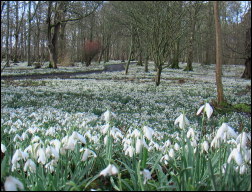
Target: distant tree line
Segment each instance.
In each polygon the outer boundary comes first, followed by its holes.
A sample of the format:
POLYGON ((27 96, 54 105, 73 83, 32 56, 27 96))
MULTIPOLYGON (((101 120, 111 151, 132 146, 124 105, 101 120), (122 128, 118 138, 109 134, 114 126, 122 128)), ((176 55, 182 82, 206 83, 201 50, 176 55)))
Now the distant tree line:
MULTIPOLYGON (((148 71, 148 60, 154 61, 156 72, 156 84, 159 84, 162 70, 167 67, 180 69, 179 62, 186 62, 188 66, 183 70, 193 71, 193 62, 208 64, 216 63, 215 25, 214 21, 213 2, 207 1, 103 1, 1 1, 1 61, 7 61, 7 67, 10 60, 14 62, 27 61, 29 66, 36 62, 50 61, 50 67, 55 68, 59 65, 71 65, 75 62, 81 62, 89 66, 92 60, 107 62, 112 59, 124 61, 137 60, 139 65, 144 65, 144 71, 148 71)), ((247 70, 242 77, 251 78, 249 72, 251 68, 251 1, 244 2, 238 1, 220 1, 219 6, 219 12, 222 31, 223 64, 245 64, 247 70)), ((129 62, 127 62, 125 73, 128 73, 129 62)))

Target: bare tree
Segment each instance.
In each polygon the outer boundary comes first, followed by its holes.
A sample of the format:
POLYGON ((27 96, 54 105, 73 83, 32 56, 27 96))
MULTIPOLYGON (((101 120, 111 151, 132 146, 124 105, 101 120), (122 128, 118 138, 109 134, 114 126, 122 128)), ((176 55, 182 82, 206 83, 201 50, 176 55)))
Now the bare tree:
POLYGON ((216 42, 216 76, 217 94, 217 104, 220 105, 224 102, 224 98, 222 80, 221 76, 222 74, 222 43, 221 26, 219 16, 219 12, 218 1, 215 1, 213 2, 214 6, 214 12, 215 24, 216 42))

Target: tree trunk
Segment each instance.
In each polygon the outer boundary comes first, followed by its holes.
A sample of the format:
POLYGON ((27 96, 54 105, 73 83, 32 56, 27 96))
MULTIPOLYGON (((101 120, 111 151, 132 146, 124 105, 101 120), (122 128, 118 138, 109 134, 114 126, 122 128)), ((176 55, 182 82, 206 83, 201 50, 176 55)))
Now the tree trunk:
POLYGON ((131 26, 131 34, 132 32, 131 37, 130 50, 128 58, 128 61, 125 68, 125 73, 127 76, 128 72, 129 66, 131 58, 132 58, 133 50, 133 33, 132 29, 133 29, 131 26))
POLYGON ((145 70, 143 71, 148 72, 148 63, 149 57, 146 53, 145 60, 145 70))
POLYGON ((245 69, 243 73, 242 78, 249 79, 251 79, 251 28, 249 28, 248 30, 247 28, 246 35, 245 48, 246 56, 245 65, 245 69))
POLYGON ((179 69, 179 40, 177 40, 174 45, 173 55, 174 54, 173 56, 171 68, 174 69, 179 69))
POLYGON ((28 17, 28 22, 29 20, 28 24, 29 22, 28 29, 28 40, 27 44, 28 46, 27 56, 27 60, 28 64, 26 65, 31 66, 31 48, 30 50, 31 44, 31 1, 29 1, 28 17))
POLYGON ((221 78, 222 72, 222 44, 221 27, 219 18, 219 14, 218 1, 214 1, 214 13, 215 23, 216 41, 216 76, 217 94, 217 101, 218 105, 220 105, 224 102, 224 98, 222 82, 222 76, 221 78))
POLYGON ((156 86, 159 86, 160 84, 161 77, 162 67, 160 66, 162 66, 160 63, 158 68, 157 68, 155 80, 156 86))
POLYGON ((10 8, 10 3, 11 2, 7 1, 7 28, 6 43, 6 67, 10 67, 9 60, 9 35, 10 25, 9 20, 10 20, 9 16, 10 8))
POLYGON ((14 58, 14 63, 17 63, 18 61, 18 52, 17 54, 18 46, 18 26, 19 14, 18 9, 19 11, 18 7, 19 3, 20 2, 16 1, 16 19, 15 34, 15 43, 14 58))

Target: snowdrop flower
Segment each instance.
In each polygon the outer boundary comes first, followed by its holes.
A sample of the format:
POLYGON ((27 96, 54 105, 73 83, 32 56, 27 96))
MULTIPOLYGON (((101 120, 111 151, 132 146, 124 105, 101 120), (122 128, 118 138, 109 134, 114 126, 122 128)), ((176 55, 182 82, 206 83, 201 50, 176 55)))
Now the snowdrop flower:
POLYGON ((50 143, 51 145, 55 145, 54 146, 58 153, 59 151, 61 146, 61 142, 57 139, 53 139, 55 140, 51 140, 50 143))
POLYGON ((168 139, 166 142, 165 140, 164 147, 169 147, 171 145, 171 141, 168 139))
POLYGON ((240 165, 242 166, 238 166, 234 169, 237 171, 239 171, 239 174, 243 174, 247 172, 247 168, 246 165, 240 165))
POLYGON ((25 164, 24 166, 24 170, 26 173, 29 168, 30 172, 35 173, 36 171, 36 166, 34 162, 30 159, 28 159, 25 164))
POLYGON ((169 151, 169 157, 174 158, 175 154, 174 148, 173 150, 172 147, 169 151))
POLYGON ((143 169, 145 170, 141 171, 141 173, 144 177, 144 180, 143 184, 147 184, 146 183, 150 178, 151 180, 151 172, 147 169, 143 169))
POLYGON ((80 148, 80 152, 84 151, 85 149, 85 151, 82 157, 81 161, 86 161, 88 157, 94 156, 92 157, 97 157, 97 156, 94 151, 91 150, 86 148, 87 149, 82 148, 81 150, 80 148))
POLYGON ((17 134, 16 134, 13 140, 15 142, 19 141, 18 140, 22 141, 22 138, 17 134))
POLYGON ((85 136, 83 136, 75 131, 74 131, 70 137, 73 137, 73 139, 79 140, 81 143, 86 144, 86 139, 83 137, 85 136))
POLYGON ((24 140, 29 138, 27 134, 25 133, 27 132, 23 132, 21 136, 22 140, 24 141, 24 140))
POLYGON ((226 136, 228 138, 234 137, 232 138, 237 138, 237 134, 235 132, 232 127, 228 126, 228 124, 227 123, 223 123, 219 129, 218 130, 216 134, 217 139, 218 138, 223 138, 221 139, 226 140, 226 136))
POLYGON ((222 174, 224 174, 225 173, 227 164, 225 163, 221 166, 222 174))
POLYGON ((133 157, 134 151, 134 147, 130 146, 128 146, 125 152, 125 155, 130 155, 128 156, 133 157))
POLYGON ((33 143, 40 142, 41 140, 39 136, 34 136, 31 141, 33 143))
POLYGON ((234 148, 230 154, 228 158, 227 162, 230 163, 232 159, 236 161, 234 162, 238 163, 236 164, 240 166, 244 163, 243 162, 242 156, 238 148, 234 148))
POLYGON ((148 149, 148 147, 144 139, 140 139, 138 138, 136 142, 136 147, 135 147, 137 155, 138 154, 141 152, 142 146, 143 146, 148 149))
POLYGON ((113 175, 117 174, 119 171, 115 165, 111 164, 109 164, 105 169, 100 172, 100 176, 103 175, 104 177, 108 175, 110 176, 113 175))
POLYGON ((131 133, 131 137, 139 138, 141 136, 141 132, 137 129, 133 129, 135 130, 131 133))
POLYGON ((149 140, 153 139, 152 138, 153 133, 154 135, 154 130, 151 128, 147 126, 144 126, 143 129, 144 136, 149 140))
POLYGON ((251 165, 251 149, 247 150, 245 149, 243 154, 244 160, 246 163, 250 163, 251 165))
POLYGON ((220 138, 214 137, 214 138, 211 143, 211 147, 215 148, 219 148, 221 143, 221 142, 220 138))
POLYGON ((248 141, 252 139, 251 138, 250 135, 245 132, 244 132, 240 134, 239 134, 237 138, 236 139, 237 144, 240 143, 242 147, 246 147, 248 141))
POLYGON ((187 133, 187 138, 191 138, 189 137, 194 138, 195 138, 195 133, 193 128, 190 128, 187 133))
POLYGON ((6 152, 6 146, 5 145, 1 143, 1 152, 4 153, 6 152))
POLYGON ((49 173, 53 173, 55 170, 55 166, 57 165, 57 161, 55 160, 51 160, 50 162, 45 165, 46 170, 49 171, 51 172, 49 173))
POLYGON ((136 142, 136 148, 135 146, 136 152, 138 155, 141 151, 142 145, 143 145, 142 140, 138 138, 136 142))
POLYGON ((103 118, 108 124, 109 122, 112 118, 112 117, 116 117, 116 116, 112 111, 111 113, 108 109, 102 116, 102 120, 103 118))
POLYGON ((37 152, 38 159, 38 163, 40 163, 44 165, 44 163, 45 165, 47 160, 45 150, 43 148, 39 148, 37 152))
POLYGON ((21 181, 20 182, 17 178, 10 176, 8 176, 5 181, 4 186, 5 191, 18 191, 18 189, 23 190, 24 190, 24 187, 21 181))
POLYGON ((55 148, 51 146, 47 146, 46 151, 46 157, 49 158, 51 156, 53 156, 57 162, 58 158, 59 160, 59 151, 55 149, 55 148))
POLYGON ((104 138, 104 144, 107 145, 108 137, 108 136, 107 134, 104 138))
POLYGON ((28 156, 28 153, 24 152, 19 149, 17 149, 12 158, 12 164, 14 164, 18 162, 19 160, 24 159, 24 160, 28 158, 29 154, 28 156))
POLYGON ((167 165, 169 160, 170 160, 170 156, 169 158, 168 154, 165 154, 160 160, 160 162, 164 161, 165 165, 167 165))
POLYGON ((185 127, 185 125, 189 125, 189 121, 184 114, 182 114, 175 120, 174 125, 175 125, 179 123, 179 127, 182 129, 186 128, 185 127))
POLYGON ((209 103, 205 103, 205 105, 202 105, 198 110, 196 114, 197 115, 199 115, 202 111, 205 112, 208 118, 208 120, 211 116, 213 112, 213 109, 209 103))
POLYGON ((108 123, 106 124, 101 127, 102 129, 102 131, 100 131, 104 134, 106 134, 109 129, 109 125, 110 126, 108 123))
POLYGON ((202 144, 202 147, 203 151, 207 152, 208 153, 209 146, 208 141, 204 141, 202 144))
POLYGON ((180 148, 180 146, 176 143, 175 142, 174 148, 177 152, 180 148))

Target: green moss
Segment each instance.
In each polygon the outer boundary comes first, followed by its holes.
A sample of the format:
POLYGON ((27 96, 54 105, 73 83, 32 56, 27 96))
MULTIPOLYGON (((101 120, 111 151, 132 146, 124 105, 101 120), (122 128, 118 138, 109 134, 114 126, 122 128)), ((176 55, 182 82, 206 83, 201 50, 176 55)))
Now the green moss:
POLYGON ((239 103, 241 104, 237 104, 233 105, 234 109, 235 109, 242 112, 251 113, 251 105, 250 105, 243 103, 239 103))
POLYGON ((251 113, 251 104, 242 103, 236 104, 233 105, 225 101, 218 105, 216 101, 212 101, 212 105, 213 105, 217 112, 223 114, 233 112, 238 112, 251 113))

